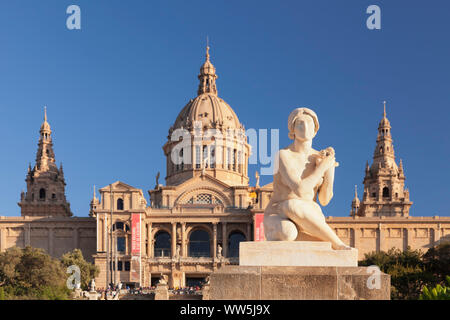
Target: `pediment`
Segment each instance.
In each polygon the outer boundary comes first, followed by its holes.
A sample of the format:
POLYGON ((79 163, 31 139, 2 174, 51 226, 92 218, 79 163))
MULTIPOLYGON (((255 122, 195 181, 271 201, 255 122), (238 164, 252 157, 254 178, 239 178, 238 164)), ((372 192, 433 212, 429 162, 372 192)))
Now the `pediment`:
MULTIPOLYGON (((142 194, 142 190, 137 188, 135 188, 125 183, 120 181, 115 181, 117 182, 112 183, 112 190, 116 192, 121 192, 140 191, 142 194)), ((110 185, 108 185, 98 190, 101 191, 106 192, 110 191, 110 185)))

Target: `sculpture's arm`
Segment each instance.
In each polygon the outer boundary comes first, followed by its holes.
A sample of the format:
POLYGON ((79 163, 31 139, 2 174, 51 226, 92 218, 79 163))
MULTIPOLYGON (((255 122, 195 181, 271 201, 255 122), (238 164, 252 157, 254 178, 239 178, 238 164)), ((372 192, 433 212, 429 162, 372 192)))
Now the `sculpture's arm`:
POLYGON ((329 203, 333 196, 333 185, 334 181, 335 167, 330 167, 325 173, 323 182, 319 189, 318 198, 321 205, 325 206, 329 203))
POLYGON ((282 179, 285 184, 297 195, 301 197, 306 193, 311 191, 319 183, 325 172, 332 163, 329 161, 333 161, 332 165, 334 166, 334 157, 325 161, 321 161, 312 173, 307 177, 303 179, 296 174, 294 170, 288 170, 288 161, 285 154, 280 151, 279 158, 279 165, 278 169, 282 179))

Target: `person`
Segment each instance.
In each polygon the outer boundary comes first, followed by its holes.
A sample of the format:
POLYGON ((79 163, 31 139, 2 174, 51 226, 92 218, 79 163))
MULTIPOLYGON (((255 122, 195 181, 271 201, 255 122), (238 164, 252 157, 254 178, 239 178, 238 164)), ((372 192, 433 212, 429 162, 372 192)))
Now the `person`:
POLYGON ((320 207, 315 201, 316 198, 324 207, 328 204, 333 196, 333 188, 335 168, 338 164, 335 159, 335 150, 330 147, 322 151, 318 151, 312 148, 312 141, 319 128, 318 117, 313 110, 306 108, 296 108, 289 116, 288 121, 289 137, 295 141, 284 149, 280 150, 276 159, 273 181, 273 194, 264 212, 264 228, 267 241, 299 241, 301 232, 323 241, 331 242, 332 248, 336 250, 347 250, 352 249, 341 241, 335 233, 328 225, 320 207))

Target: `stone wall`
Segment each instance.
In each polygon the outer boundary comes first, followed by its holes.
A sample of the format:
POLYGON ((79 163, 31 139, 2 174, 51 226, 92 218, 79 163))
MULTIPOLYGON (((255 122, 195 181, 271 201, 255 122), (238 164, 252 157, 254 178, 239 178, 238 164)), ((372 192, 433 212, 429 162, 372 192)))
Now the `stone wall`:
POLYGON ((43 249, 54 257, 59 258, 65 253, 77 248, 81 249, 86 260, 92 262, 93 258, 92 255, 96 253, 96 220, 92 218, 77 217, 73 218, 66 217, 6 217, 2 216, 0 219, 0 252, 15 246, 23 248, 28 245, 34 247, 43 249))
POLYGON ((414 250, 419 249, 425 252, 440 241, 450 241, 450 217, 409 217, 405 218, 397 218, 379 217, 375 218, 355 217, 328 217, 327 222, 335 231, 340 238, 347 244, 358 249, 359 256, 359 260, 364 259, 364 254, 374 251, 387 251, 393 247, 404 250, 409 246, 414 250))

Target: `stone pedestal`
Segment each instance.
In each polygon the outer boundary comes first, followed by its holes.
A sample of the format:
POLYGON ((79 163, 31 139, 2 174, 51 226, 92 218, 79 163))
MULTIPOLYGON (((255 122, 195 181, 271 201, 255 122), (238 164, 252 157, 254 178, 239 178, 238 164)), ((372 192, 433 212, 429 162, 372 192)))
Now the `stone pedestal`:
POLYGON ((350 250, 332 250, 330 242, 308 241, 264 241, 260 242, 240 242, 239 265, 244 266, 337 266, 356 267, 358 259, 358 250, 354 248, 350 250))
POLYGON ((228 266, 218 270, 210 275, 209 300, 216 300, 390 300, 390 275, 379 273, 379 289, 373 287, 373 283, 369 277, 374 276, 371 270, 366 267, 272 267, 250 266, 228 266))
POLYGON ((357 261, 358 253, 356 249, 348 250, 331 250, 331 244, 326 242, 309 241, 285 242, 240 242, 240 265, 223 267, 210 275, 210 285, 206 299, 217 300, 390 300, 390 276, 368 267, 357 267, 357 261))
POLYGON ((168 284, 157 284, 155 291, 155 300, 169 300, 168 284))
POLYGON ((202 291, 202 300, 210 300, 210 284, 205 284, 204 286, 203 284, 202 291))

